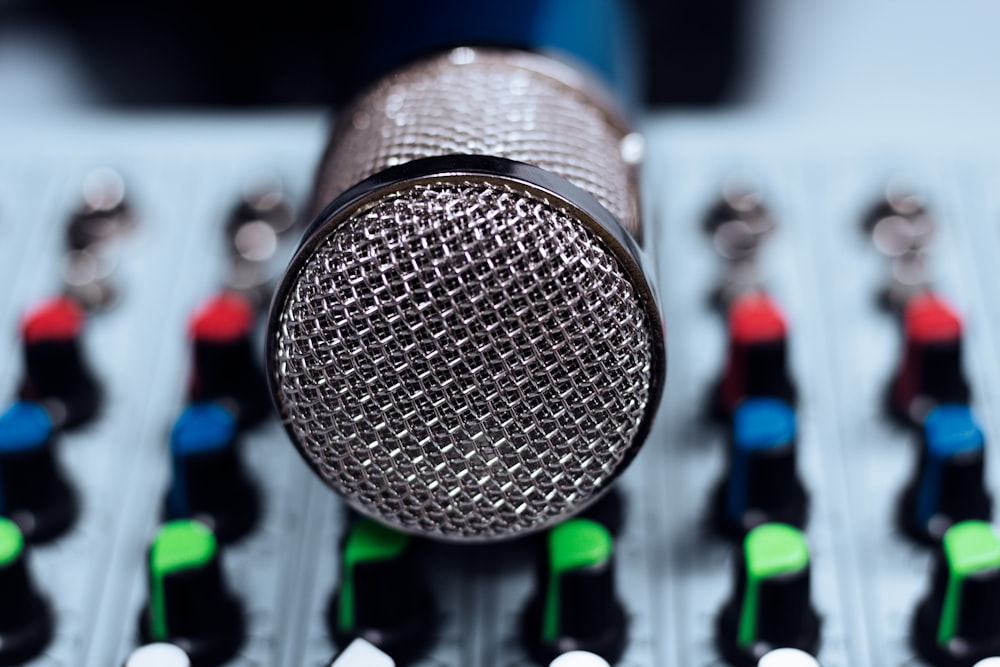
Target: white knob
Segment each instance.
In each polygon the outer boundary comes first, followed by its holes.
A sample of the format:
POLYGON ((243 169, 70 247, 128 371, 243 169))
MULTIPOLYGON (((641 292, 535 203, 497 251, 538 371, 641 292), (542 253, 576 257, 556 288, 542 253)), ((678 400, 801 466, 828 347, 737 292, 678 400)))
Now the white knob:
POLYGON ((608 662, 599 656, 586 651, 572 651, 561 655, 551 662, 549 667, 610 667, 608 662))
POLYGON ((363 639, 357 638, 341 653, 331 663, 330 667, 395 667, 395 663, 392 658, 370 643, 363 639))
POLYGON ((164 643, 153 643, 141 647, 132 652, 126 661, 124 667, 191 667, 190 659, 184 651, 175 645, 164 643))
POLYGON ((758 667, 820 667, 819 663, 814 657, 807 653, 796 649, 786 648, 781 648, 769 652, 762 657, 758 663, 758 667))

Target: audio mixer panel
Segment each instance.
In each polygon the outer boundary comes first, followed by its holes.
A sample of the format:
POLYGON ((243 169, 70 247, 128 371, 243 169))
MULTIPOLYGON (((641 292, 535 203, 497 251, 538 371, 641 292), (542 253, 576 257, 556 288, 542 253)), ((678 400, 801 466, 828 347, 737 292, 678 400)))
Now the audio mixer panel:
MULTIPOLYGON (((0 585, 5 586, 0 632, 27 628, 28 661, 0 647, 0 661, 37 667, 122 665, 137 646, 183 632, 197 665, 324 667, 359 631, 387 642, 398 661, 419 667, 544 665, 571 648, 588 649, 623 667, 753 665, 771 647, 765 667, 819 664, 828 667, 971 664, 999 649, 993 582, 1000 567, 1000 544, 989 524, 998 477, 994 447, 1000 391, 1000 308, 991 271, 1000 252, 1000 170, 994 162, 922 153, 919 146, 889 158, 859 144, 854 152, 777 149, 766 138, 733 146, 712 137, 727 121, 648 120, 644 172, 645 246, 655 261, 666 329, 668 372, 662 405, 647 443, 612 494, 571 522, 512 543, 460 545, 431 542, 355 519, 307 467, 263 402, 263 324, 268 288, 299 236, 284 207, 263 227, 237 203, 262 172, 281 176, 282 207, 304 203, 325 133, 318 116, 291 116, 272 119, 88 120, 80 127, 6 137, 0 160, 0 271, 7 289, 0 303, 0 376, 5 399, 0 420, 0 510, 0 585), (81 194, 94 167, 111 165, 123 179, 104 210, 81 194)), ((185 664, 169 647, 151 647, 128 665, 185 664)), ((357 643, 336 664, 382 664, 378 651, 357 643)), ((573 654, 551 663, 563 667, 601 664, 594 655, 573 654)))

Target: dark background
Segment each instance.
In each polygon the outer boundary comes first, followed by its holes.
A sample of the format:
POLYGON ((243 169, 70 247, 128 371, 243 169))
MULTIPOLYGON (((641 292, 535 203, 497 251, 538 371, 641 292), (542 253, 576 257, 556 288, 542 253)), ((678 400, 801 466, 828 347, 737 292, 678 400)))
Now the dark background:
MULTIPOLYGON (((342 103, 359 85, 364 68, 357 58, 385 18, 374 15, 372 2, 285 0, 278 2, 246 2, 237 4, 187 0, 137 2, 124 0, 0 0, 0 23, 10 35, 18 29, 55 31, 72 51, 72 56, 98 90, 101 102, 115 108, 262 108, 311 106, 342 103)), ((633 8, 638 16, 645 103, 656 106, 697 108, 729 102, 749 55, 743 0, 635 0, 633 8)))

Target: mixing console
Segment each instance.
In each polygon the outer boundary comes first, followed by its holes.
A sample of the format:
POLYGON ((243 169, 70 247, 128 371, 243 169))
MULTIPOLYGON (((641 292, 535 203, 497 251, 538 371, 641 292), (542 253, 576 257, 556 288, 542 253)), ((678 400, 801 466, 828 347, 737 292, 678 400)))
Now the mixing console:
MULTIPOLYGON (((284 206, 302 201, 325 134, 318 118, 85 121, 83 126, 5 136, 0 161, 0 274, 7 288, 0 304, 0 390, 0 512, 9 518, 0 527, 0 664, 118 666, 142 643, 175 638, 202 665, 324 667, 363 628, 397 659, 419 667, 544 665, 571 648, 587 649, 625 667, 751 665, 771 647, 761 666, 830 666, 971 665, 998 650, 1000 542, 988 524, 998 473, 994 452, 1000 385, 1000 308, 991 273, 1000 251, 1000 176, 996 163, 912 151, 889 159, 863 147, 822 151, 763 140, 734 147, 712 137, 726 121, 650 120, 644 178, 649 248, 656 259, 668 340, 668 388, 653 433, 613 497, 550 534, 496 547, 428 544, 349 517, 336 497, 309 472, 262 401, 260 318, 267 286, 297 237, 284 206), (280 175, 286 189, 265 202, 241 194, 264 170, 280 175), (124 190, 109 171, 86 177, 103 164, 120 172, 124 190)), ((128 659, 131 666, 187 664, 176 650, 158 645, 128 659)), ((391 664, 373 647, 358 643, 336 661, 340 666, 391 664)), ((596 655, 559 656, 558 667, 604 664, 596 655)))

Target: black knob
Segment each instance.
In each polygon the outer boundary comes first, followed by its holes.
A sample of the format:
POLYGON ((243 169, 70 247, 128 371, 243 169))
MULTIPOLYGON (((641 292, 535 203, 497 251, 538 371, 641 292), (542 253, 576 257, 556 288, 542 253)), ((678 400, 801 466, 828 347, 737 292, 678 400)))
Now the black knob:
POLYGON ((795 648, 814 655, 818 650, 820 629, 818 618, 811 604, 810 579, 810 554, 804 537, 799 529, 785 524, 772 523, 759 526, 748 533, 735 559, 735 584, 733 593, 717 618, 717 646, 728 663, 737 667, 754 667, 762 656, 775 648, 795 648))
POLYGON ((945 533, 936 556, 930 593, 918 604, 912 627, 912 640, 920 656, 934 667, 971 667, 984 658, 1000 655, 1000 537, 988 523, 980 521, 967 521, 956 524, 945 533))
POLYGON ((50 640, 53 629, 53 622, 48 604, 34 588, 26 562, 27 554, 24 539, 16 524, 7 519, 0 518, 0 665, 21 665, 40 653, 50 640))
POLYGON ((210 299, 199 308, 191 319, 189 331, 193 344, 193 370, 189 398, 193 401, 213 401, 225 403, 234 413, 241 428, 248 428, 261 422, 271 414, 271 404, 266 382, 260 370, 251 340, 255 314, 251 305, 245 297, 235 292, 223 292, 210 299))
POLYGON ((58 466, 53 449, 54 434, 50 416, 42 406, 36 403, 22 401, 16 403, 0 416, 0 514, 14 520, 29 542, 43 542, 62 535, 73 523, 78 513, 78 505, 75 493, 58 466))
POLYGON ((244 639, 244 620, 241 606, 225 587, 216 538, 206 526, 194 520, 176 520, 161 526, 149 550, 147 567, 149 600, 139 619, 139 636, 144 643, 169 642, 182 648, 189 655, 193 667, 212 667, 223 664, 236 653, 244 639))
POLYGON ((83 357, 79 340, 84 321, 84 314, 78 303, 67 297, 58 297, 42 304, 25 317, 21 329, 25 367, 25 376, 20 389, 20 398, 44 403, 57 428, 71 428, 84 424, 97 414, 101 400, 101 391, 83 357))
POLYGON ((423 577, 419 555, 410 537, 367 519, 356 519, 349 527, 340 549, 340 581, 327 609, 327 620, 330 631, 339 646, 346 646, 357 638, 363 638, 400 663, 409 663, 424 654, 432 642, 437 621, 432 597, 423 577))
POLYGON ((969 406, 961 404, 942 404, 930 411, 923 423, 920 460, 913 480, 904 492, 900 506, 899 520, 905 532, 920 543, 938 543, 947 530, 956 523, 969 519, 989 520, 992 514, 991 498, 984 486, 984 437, 975 420, 969 406))
POLYGON ((237 444, 238 433, 235 419, 227 409, 214 403, 195 403, 186 408, 175 423, 170 442, 172 477, 166 501, 166 515, 168 519, 187 518, 196 519, 209 527, 220 541, 229 542, 239 539, 251 531, 256 524, 260 514, 260 504, 257 492, 240 459, 237 444))
POLYGON ((140 647, 133 651, 126 660, 123 667, 191 667, 191 660, 182 649, 175 645, 167 643, 158 642, 140 647))
POLYGON ((787 360, 787 325, 783 314, 775 302, 764 293, 754 292, 742 296, 733 301, 729 310, 729 346, 726 364, 720 383, 713 393, 713 414, 718 419, 729 420, 740 402, 749 397, 766 396, 781 398, 794 406, 796 399, 796 391, 789 374, 787 360))
POLYGON ((899 368, 890 386, 888 403, 892 415, 905 423, 919 425, 934 406, 941 403, 969 403, 970 390, 962 369, 962 322, 955 310, 939 296, 930 292, 923 292, 908 300, 904 315, 904 350, 899 368))
POLYGON ((530 655, 540 664, 547 664, 563 653, 576 650, 591 652, 613 664, 621 656, 626 642, 627 626, 624 610, 616 595, 613 539, 605 527, 594 521, 576 518, 568 521, 552 529, 547 536, 544 555, 540 562, 535 595, 529 600, 522 618, 522 638, 530 655))
POLYGON ((334 659, 328 667, 395 667, 396 664, 391 657, 369 642, 361 638, 356 638, 341 652, 334 659))
POLYGON ((725 534, 741 537, 749 530, 763 523, 780 522, 802 527, 806 518, 806 494, 798 476, 796 462, 796 417, 793 407, 783 400, 774 398, 749 398, 736 407, 731 426, 728 471, 715 493, 714 511, 716 527, 725 534))

